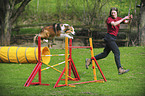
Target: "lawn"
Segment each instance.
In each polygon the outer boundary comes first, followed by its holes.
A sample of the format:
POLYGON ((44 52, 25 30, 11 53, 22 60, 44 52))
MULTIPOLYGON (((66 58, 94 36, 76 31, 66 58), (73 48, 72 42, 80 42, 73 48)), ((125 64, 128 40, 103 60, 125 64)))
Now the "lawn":
MULTIPOLYGON (((42 83, 46 83, 51 85, 49 86, 37 86, 31 85, 28 87, 24 87, 24 85, 29 76, 34 68, 36 64, 24 64, 4 63, 0 63, 0 92, 0 96, 39 96, 58 95, 64 96, 71 95, 75 96, 76 95, 80 96, 82 95, 109 96, 140 96, 144 96, 145 94, 145 47, 120 47, 121 57, 121 62, 123 67, 131 70, 127 73, 122 75, 118 75, 118 73, 116 65, 115 65, 113 53, 111 52, 107 58, 101 60, 97 60, 107 80, 107 82, 101 83, 89 83, 85 84, 75 85, 77 87, 67 87, 69 86, 54 88, 53 87, 57 80, 60 74, 60 73, 52 69, 47 69, 49 70, 42 71, 42 83)), ((85 69, 85 58, 90 58, 90 50, 88 49, 73 49, 72 53, 72 57, 76 66, 78 72, 81 79, 81 80, 76 82, 92 81, 93 79, 93 74, 91 66, 90 65, 89 69, 85 69)), ((51 57, 51 60, 50 65, 51 65, 64 61, 64 57, 51 57)), ((53 54, 64 53, 64 49, 50 49, 52 55, 53 54)), ((95 48, 94 50, 94 54, 97 54, 103 51, 103 48, 95 48)), ((56 67, 54 67, 62 71, 64 67, 64 64, 56 67)), ((97 80, 102 79, 102 78, 98 70, 97 71, 97 80)), ((39 76, 36 76, 33 81, 37 81, 38 77, 39 76)), ((46 68, 47 66, 43 64, 41 68, 46 68)), ((67 83, 73 83, 77 81, 75 81, 70 81, 67 83)), ((62 81, 58 84, 64 84, 64 81, 62 81)))

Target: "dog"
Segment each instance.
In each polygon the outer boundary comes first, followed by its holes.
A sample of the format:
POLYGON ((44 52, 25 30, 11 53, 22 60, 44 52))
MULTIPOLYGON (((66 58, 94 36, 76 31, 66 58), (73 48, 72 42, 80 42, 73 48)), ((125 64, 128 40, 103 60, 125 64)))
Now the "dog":
MULTIPOLYGON (((69 39, 73 39, 73 35, 75 35, 75 32, 73 26, 71 26, 68 24, 54 23, 53 25, 47 26, 41 29, 40 33, 35 35, 34 38, 34 43, 35 45, 35 40, 36 42, 38 36, 42 37, 41 38, 41 41, 46 42, 48 43, 48 39, 52 39, 52 43, 54 43, 54 38, 60 37, 65 38, 63 37, 68 37, 69 39)), ((49 45, 49 47, 51 46, 53 45, 49 45)))

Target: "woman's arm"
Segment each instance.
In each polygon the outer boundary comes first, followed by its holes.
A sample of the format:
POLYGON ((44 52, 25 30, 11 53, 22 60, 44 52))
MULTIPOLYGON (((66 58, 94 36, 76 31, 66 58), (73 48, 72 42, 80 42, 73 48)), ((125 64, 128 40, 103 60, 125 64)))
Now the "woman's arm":
POLYGON ((125 20, 125 22, 123 23, 128 24, 130 22, 133 17, 132 15, 128 15, 130 16, 126 16, 120 20, 115 22, 113 21, 112 20, 111 25, 116 26, 125 20))

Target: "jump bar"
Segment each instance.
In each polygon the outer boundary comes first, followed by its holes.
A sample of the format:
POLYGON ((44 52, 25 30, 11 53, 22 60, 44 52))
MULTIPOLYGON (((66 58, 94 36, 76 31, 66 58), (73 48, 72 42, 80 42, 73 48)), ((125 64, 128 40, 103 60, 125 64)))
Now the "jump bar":
POLYGON ((42 55, 43 57, 46 56, 64 56, 66 54, 58 54, 54 55, 42 55))
POLYGON ((92 48, 89 46, 68 46, 68 48, 92 48))

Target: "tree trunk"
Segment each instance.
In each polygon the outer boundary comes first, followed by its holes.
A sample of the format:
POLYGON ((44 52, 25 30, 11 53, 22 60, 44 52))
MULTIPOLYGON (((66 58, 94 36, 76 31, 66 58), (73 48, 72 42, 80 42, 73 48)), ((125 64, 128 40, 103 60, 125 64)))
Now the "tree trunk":
POLYGON ((10 45, 11 35, 11 33, 12 25, 21 14, 24 10, 25 6, 32 0, 0 0, 0 30, 1 28, 0 35, 1 35, 0 42, 1 44, 0 45, 6 45, 4 46, 9 45, 10 45), (22 2, 20 6, 16 9, 15 10, 15 5, 17 5, 19 3, 22 2))
POLYGON ((10 45, 11 32, 11 28, 10 15, 11 14, 10 11, 10 4, 8 3, 7 2, 6 7, 7 8, 4 20, 2 21, 3 23, 1 29, 2 34, 1 36, 2 38, 1 37, 2 43, 1 45, 10 45))
POLYGON ((141 46, 145 46, 145 1, 143 0, 141 2, 141 10, 140 8, 141 13, 140 26, 140 32, 141 36, 140 34, 141 38, 140 36, 141 41, 141 43, 140 41, 141 46))

